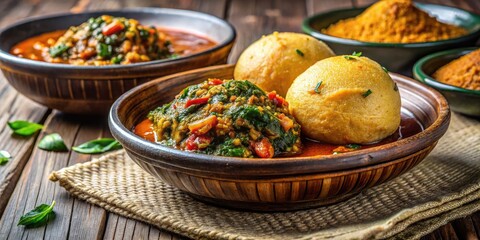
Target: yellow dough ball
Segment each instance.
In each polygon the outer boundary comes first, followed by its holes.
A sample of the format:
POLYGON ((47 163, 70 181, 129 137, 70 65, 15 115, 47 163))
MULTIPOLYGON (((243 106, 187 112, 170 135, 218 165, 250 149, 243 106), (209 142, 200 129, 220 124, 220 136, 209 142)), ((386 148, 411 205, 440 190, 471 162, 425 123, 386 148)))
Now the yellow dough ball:
POLYGON ((302 134, 309 138, 324 142, 335 144, 347 144, 351 143, 364 144, 376 142, 394 133, 399 126, 401 118, 401 101, 397 86, 388 74, 379 64, 366 57, 359 57, 358 56, 337 56, 322 60, 316 63, 295 79, 287 94, 286 99, 289 103, 290 110, 302 127, 302 134))
POLYGON ((295 78, 316 62, 320 60, 334 55, 333 51, 324 43, 314 38, 304 34, 285 32, 280 33, 274 32, 273 34, 263 37, 252 44, 241 54, 234 70, 234 78, 238 80, 249 80, 267 92, 275 90, 280 96, 285 96, 291 84, 295 78))

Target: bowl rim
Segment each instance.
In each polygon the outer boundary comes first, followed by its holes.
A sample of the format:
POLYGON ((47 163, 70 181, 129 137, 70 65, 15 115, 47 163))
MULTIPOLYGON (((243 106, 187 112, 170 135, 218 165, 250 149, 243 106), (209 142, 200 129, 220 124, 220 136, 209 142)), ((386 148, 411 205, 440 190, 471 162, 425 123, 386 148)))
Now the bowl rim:
POLYGON ((193 54, 171 59, 163 59, 144 62, 121 65, 107 65, 103 66, 77 65, 58 63, 52 63, 27 59, 18 57, 7 52, 0 48, 0 60, 7 61, 20 65, 27 65, 35 67, 39 67, 53 70, 60 69, 99 71, 109 70, 128 69, 133 70, 144 66, 155 65, 160 65, 189 60, 201 55, 212 53, 227 46, 233 42, 236 38, 237 33, 233 25, 227 21, 218 17, 207 13, 190 10, 167 8, 143 7, 134 7, 130 8, 125 8, 114 10, 101 10, 87 11, 79 13, 74 13, 66 12, 30 17, 21 20, 6 26, 0 30, 0 37, 7 31, 17 28, 22 25, 45 19, 68 17, 79 15, 96 14, 143 13, 164 14, 162 13, 178 14, 186 16, 193 16, 213 20, 225 25, 231 31, 229 35, 225 40, 206 50, 193 54))
MULTIPOLYGON (((429 47, 447 44, 455 44, 460 43, 467 39, 476 35, 480 35, 480 28, 465 35, 459 37, 436 41, 412 43, 389 43, 369 42, 337 37, 325 34, 310 26, 317 20, 323 17, 323 16, 353 10, 361 10, 363 11, 371 5, 367 6, 358 8, 344 8, 326 12, 319 13, 306 18, 302 21, 302 29, 305 33, 322 40, 339 44, 346 44, 355 46, 372 47, 399 48, 397 47, 406 48, 420 48, 429 47)), ((467 10, 454 7, 437 4, 419 3, 415 1, 415 5, 422 7, 426 7, 433 6, 462 12, 477 20, 480 26, 480 15, 467 10)))
POLYGON ((118 98, 111 107, 108 120, 109 126, 113 136, 122 144, 125 149, 153 160, 158 164, 167 165, 171 167, 185 170, 207 172, 218 174, 229 169, 237 169, 239 175, 273 176, 294 174, 299 172, 306 173, 316 173, 334 171, 340 171, 373 165, 404 157, 424 149, 435 142, 446 132, 450 119, 450 110, 446 99, 434 89, 417 81, 401 75, 393 73, 390 74, 401 79, 402 83, 422 89, 432 95, 438 105, 436 109, 438 116, 431 125, 421 132, 409 137, 390 143, 374 147, 336 155, 313 156, 303 157, 288 157, 265 159, 216 156, 179 150, 148 141, 136 135, 121 123, 118 113, 120 107, 126 100, 136 97, 144 89, 151 88, 163 81, 171 81, 177 77, 185 75, 223 68, 233 68, 234 64, 226 64, 187 71, 159 78, 131 89, 118 98), (172 157, 178 157, 175 162, 162 161, 166 154, 172 157), (323 161, 323 165, 319 168, 312 164, 318 161, 323 161), (404 149, 396 151, 397 146, 406 145, 404 149), (392 153, 388 158, 381 155, 386 152, 392 153), (139 149, 143 153, 138 153, 139 149))
POLYGON ((420 59, 414 64, 413 69, 413 73, 415 78, 420 81, 434 88, 444 91, 456 92, 475 95, 480 96, 480 90, 475 90, 463 88, 456 86, 440 82, 434 78, 423 71, 423 66, 430 61, 434 59, 448 55, 453 55, 457 57, 457 59, 475 50, 480 50, 480 47, 469 47, 467 48, 460 48, 447 50, 434 53, 425 56, 420 59))

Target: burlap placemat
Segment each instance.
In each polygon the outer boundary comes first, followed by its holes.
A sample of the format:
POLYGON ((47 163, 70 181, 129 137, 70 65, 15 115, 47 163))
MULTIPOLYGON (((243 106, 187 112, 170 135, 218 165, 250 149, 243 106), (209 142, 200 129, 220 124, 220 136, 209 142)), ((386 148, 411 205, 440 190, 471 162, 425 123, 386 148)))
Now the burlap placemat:
POLYGON ((121 151, 109 154, 87 163, 74 165, 52 173, 51 180, 56 181, 73 195, 120 215, 136 219, 191 238, 234 239, 300 239, 401 238, 417 238, 430 232, 449 221, 468 215, 480 209, 480 121, 454 114, 448 131, 431 154, 419 165, 400 177, 382 185, 365 191, 351 199, 334 205, 299 211, 278 213, 261 213, 236 211, 208 205, 197 201, 156 179, 143 171, 121 151))

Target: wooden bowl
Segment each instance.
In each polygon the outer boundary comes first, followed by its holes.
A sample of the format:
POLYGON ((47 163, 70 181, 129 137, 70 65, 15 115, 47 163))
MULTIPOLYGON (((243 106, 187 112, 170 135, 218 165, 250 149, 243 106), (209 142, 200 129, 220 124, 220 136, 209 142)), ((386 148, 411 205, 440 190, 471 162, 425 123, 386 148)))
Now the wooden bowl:
POLYGON ((67 113, 82 114, 107 114, 112 103, 124 92, 136 86, 152 79, 182 71, 208 66, 226 63, 227 58, 233 45, 236 35, 234 28, 224 20, 208 14, 186 10, 153 8, 134 8, 111 11, 99 11, 76 14, 67 13, 28 19, 6 27, 0 33, 0 67, 8 81, 16 90, 30 99, 48 107, 60 110, 67 113), (97 66, 77 66, 66 64, 55 64, 31 60, 14 56, 9 53, 13 45, 27 38, 43 33, 57 30, 66 29, 70 26, 78 25, 92 17, 96 17, 104 14, 137 19, 143 24, 176 29, 208 37, 219 44, 214 47, 202 52, 174 59, 159 60, 125 65, 97 66))
POLYGON ((411 79, 392 73, 392 78, 397 82, 402 98, 402 112, 413 116, 425 127, 424 131, 410 137, 376 147, 337 155, 264 159, 225 157, 200 154, 174 149, 144 140, 131 131, 135 124, 144 119, 149 111, 164 103, 170 102, 178 92, 187 86, 201 82, 210 77, 232 79, 234 65, 223 65, 189 71, 157 79, 128 91, 113 104, 109 116, 109 124, 112 134, 123 146, 131 158, 148 173, 202 201, 223 206, 250 210, 271 211, 300 209, 334 203, 350 197, 367 188, 375 186, 392 179, 409 170, 425 158, 448 128, 450 113, 448 105, 443 96, 431 88, 411 79))
POLYGON ((389 43, 367 42, 330 36, 319 31, 343 19, 354 17, 363 12, 367 8, 357 8, 343 9, 317 14, 309 17, 305 19, 302 26, 303 31, 328 44, 336 54, 351 54, 354 52, 361 52, 366 56, 378 62, 384 66, 390 71, 395 72, 410 73, 412 67, 416 60, 430 53, 437 52, 443 50, 459 47, 474 46, 480 35, 480 15, 461 9, 442 5, 421 3, 414 3, 418 8, 437 18, 443 22, 463 27, 468 30, 468 34, 460 37, 439 41, 401 44, 403 43, 389 43))
POLYGON ((467 48, 453 49, 439 52, 428 55, 416 62, 413 68, 413 72, 414 78, 425 84, 426 84, 442 93, 450 104, 452 110, 469 116, 480 117, 480 90, 474 90, 462 88, 437 81, 436 79, 432 77, 433 73, 446 64, 467 54, 480 48, 475 47, 473 48, 467 48))

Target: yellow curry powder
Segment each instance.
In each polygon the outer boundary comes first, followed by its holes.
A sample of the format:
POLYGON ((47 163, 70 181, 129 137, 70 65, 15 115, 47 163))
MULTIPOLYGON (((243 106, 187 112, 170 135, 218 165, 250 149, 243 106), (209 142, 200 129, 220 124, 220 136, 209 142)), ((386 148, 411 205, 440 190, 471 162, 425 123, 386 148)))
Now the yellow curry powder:
POLYGON ((374 4, 368 8, 361 14, 354 18, 345 19, 331 25, 327 28, 322 30, 323 33, 333 36, 369 42, 398 43, 411 43, 435 41, 453 38, 464 35, 468 32, 463 28, 439 22, 433 17, 429 16, 429 14, 415 7, 411 0, 383 0, 374 4))
POLYGON ((435 79, 441 82, 463 88, 474 90, 480 90, 480 48, 447 64, 437 70, 433 75, 435 79))

